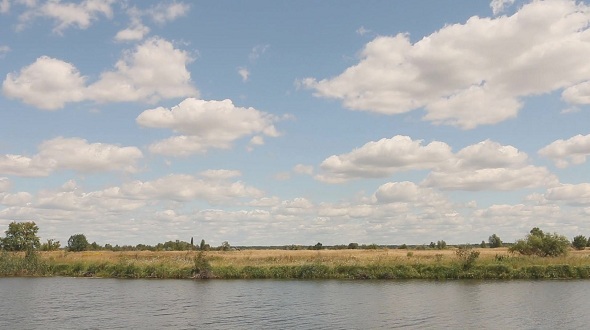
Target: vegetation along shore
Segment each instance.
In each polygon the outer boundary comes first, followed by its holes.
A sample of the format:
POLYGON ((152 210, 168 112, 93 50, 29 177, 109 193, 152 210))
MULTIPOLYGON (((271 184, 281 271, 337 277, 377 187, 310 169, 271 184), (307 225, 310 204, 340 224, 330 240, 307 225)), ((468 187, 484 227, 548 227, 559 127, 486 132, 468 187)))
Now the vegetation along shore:
MULTIPOLYGON (((82 250, 76 250, 76 240, 83 237, 73 235, 66 248, 42 249, 37 239, 31 246, 15 249, 11 242, 14 233, 7 230, 0 254, 0 276, 61 276, 127 278, 231 279, 427 279, 432 280, 457 279, 590 279, 590 251, 583 246, 574 247, 568 239, 557 234, 545 233, 536 227, 524 238, 509 246, 491 247, 485 242, 475 245, 448 246, 443 241, 420 246, 359 246, 355 242, 348 245, 327 248, 320 245, 308 247, 285 246, 281 249, 231 248, 226 242, 218 248, 212 249, 202 242, 196 246, 189 243, 173 242, 189 248, 185 251, 104 249, 88 251, 89 244, 82 250)), ((37 237, 33 222, 33 235, 27 237, 37 237)), ((490 244, 498 237, 490 235, 490 244)), ((19 237, 21 243, 27 240, 19 237)), ((48 242, 58 246, 55 242, 48 242)))

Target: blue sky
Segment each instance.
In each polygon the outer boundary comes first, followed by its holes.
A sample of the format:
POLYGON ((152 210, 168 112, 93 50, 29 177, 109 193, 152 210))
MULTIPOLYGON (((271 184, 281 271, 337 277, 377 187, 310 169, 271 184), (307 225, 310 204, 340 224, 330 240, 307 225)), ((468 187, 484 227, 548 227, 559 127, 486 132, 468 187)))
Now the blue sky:
POLYGON ((227 240, 231 245, 346 244, 351 242, 386 244, 424 244, 442 239, 450 243, 480 242, 495 232, 505 241, 516 240, 536 226, 572 237, 579 234, 590 235, 590 172, 587 159, 590 154, 590 29, 590 4, 582 1, 373 1, 369 4, 359 1, 218 1, 184 2, 85 0, 81 1, 0 0, 0 227, 6 227, 12 221, 36 221, 42 239, 66 240, 78 232, 101 244, 153 244, 170 240, 204 239, 216 246, 227 240))

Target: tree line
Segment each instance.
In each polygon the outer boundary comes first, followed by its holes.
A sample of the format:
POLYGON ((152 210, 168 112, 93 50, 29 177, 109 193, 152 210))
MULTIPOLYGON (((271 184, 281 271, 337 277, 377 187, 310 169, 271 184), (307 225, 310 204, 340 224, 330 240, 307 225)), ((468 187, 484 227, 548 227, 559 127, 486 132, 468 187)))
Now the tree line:
MULTIPOLYGON (((572 247, 581 251, 590 245, 590 240, 582 235, 575 236, 571 242, 564 236, 554 233, 545 233, 536 226, 523 238, 510 245, 509 251, 526 255, 534 255, 545 257, 564 255, 572 247)), ((224 251, 235 250, 226 240, 218 247, 211 247, 203 238, 198 246, 194 244, 193 238, 188 242, 178 240, 161 243, 154 245, 138 244, 134 246, 128 245, 116 245, 106 244, 102 246, 94 242, 90 244, 84 234, 73 234, 68 240, 65 250, 74 252, 107 250, 114 251, 136 251, 140 250, 159 251, 182 251, 199 250, 203 251, 214 250, 224 251)), ((37 234, 39 229, 35 222, 11 222, 5 232, 5 237, 0 238, 0 250, 9 251, 33 251, 37 250, 46 251, 58 250, 62 248, 59 241, 49 238, 45 243, 41 243, 37 234)), ((328 247, 319 242, 313 246, 290 245, 281 247, 288 250, 297 250, 308 249, 312 250, 333 249, 377 249, 382 247, 375 244, 363 245, 356 243, 350 243, 346 245, 337 245, 328 247)), ((504 244, 498 235, 492 234, 487 241, 482 241, 479 247, 484 248, 501 248, 504 244)), ((443 239, 428 245, 421 245, 412 247, 417 250, 426 249, 447 249, 448 245, 443 239)), ((406 243, 398 246, 385 246, 408 250, 406 243)))

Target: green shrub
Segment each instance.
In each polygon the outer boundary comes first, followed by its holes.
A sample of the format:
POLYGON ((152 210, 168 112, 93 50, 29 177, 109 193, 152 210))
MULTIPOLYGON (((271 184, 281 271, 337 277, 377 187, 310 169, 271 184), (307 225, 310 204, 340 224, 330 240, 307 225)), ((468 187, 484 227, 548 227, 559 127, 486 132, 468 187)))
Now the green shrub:
POLYGON ((555 233, 545 233, 535 226, 525 238, 517 241, 513 246, 509 248, 509 252, 517 252, 524 255, 535 255, 543 257, 553 257, 566 255, 569 249, 570 243, 566 237, 555 233))

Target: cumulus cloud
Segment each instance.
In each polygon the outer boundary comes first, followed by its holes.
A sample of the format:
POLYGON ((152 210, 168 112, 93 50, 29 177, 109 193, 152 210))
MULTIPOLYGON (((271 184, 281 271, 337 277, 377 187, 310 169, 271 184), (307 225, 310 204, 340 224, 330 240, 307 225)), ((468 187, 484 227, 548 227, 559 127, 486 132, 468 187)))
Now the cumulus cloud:
POLYGON ((552 201, 557 201, 564 202, 570 205, 579 206, 581 205, 586 206, 590 206, 590 183, 581 183, 579 184, 564 184, 557 187, 552 188, 548 189, 545 195, 544 195, 547 200, 552 201))
POLYGON ((87 28, 102 15, 110 19, 113 15, 111 7, 115 0, 86 0, 80 3, 64 3, 60 1, 48 1, 38 6, 32 6, 19 17, 19 29, 23 28, 31 21, 37 17, 48 18, 54 20, 54 32, 60 34, 66 29, 73 26, 82 29, 87 28))
POLYGON ((137 46, 134 51, 125 52, 121 60, 116 63, 115 70, 102 73, 99 80, 89 85, 74 65, 61 60, 44 56, 39 58, 32 64, 23 68, 19 73, 9 73, 3 83, 3 91, 6 96, 18 99, 26 103, 45 110, 55 110, 63 107, 66 103, 83 101, 88 100, 98 102, 120 102, 141 101, 155 102, 163 98, 171 98, 198 95, 198 91, 192 86, 189 72, 185 66, 193 60, 187 52, 177 49, 169 41, 159 38, 152 38, 137 46))
POLYGON ((216 101, 214 100, 208 101, 191 98, 183 100, 178 106, 169 109, 161 107, 145 111, 138 116, 136 120, 138 124, 144 127, 161 128, 167 128, 181 134, 155 143, 150 146, 150 151, 155 153, 176 156, 182 156, 206 151, 210 148, 229 148, 234 141, 244 137, 261 134, 272 137, 280 135, 273 124, 281 118, 252 108, 236 107, 231 100, 216 101))
POLYGON ((586 158, 590 155, 590 134, 584 136, 579 134, 566 140, 561 139, 553 142, 538 151, 539 154, 554 161, 557 167, 564 168, 572 165, 578 165, 586 162, 586 158))
POLYGON ((477 144, 466 147, 459 151, 448 161, 433 169, 422 184, 428 186, 451 190, 466 190, 470 191, 485 190, 513 190, 527 188, 552 186, 558 183, 557 177, 549 172, 545 167, 539 167, 528 164, 528 155, 511 146, 505 146, 493 141, 486 140, 477 144))
POLYGON ((59 137, 44 142, 39 145, 39 153, 31 157, 20 155, 0 155, 0 173, 7 175, 12 175, 30 177, 46 176, 57 170, 72 170, 87 173, 103 171, 120 171, 133 172, 137 171, 137 161, 144 156, 137 147, 122 147, 110 144, 92 143, 80 138, 67 138, 59 137))
POLYGON ((326 173, 316 175, 316 179, 326 182, 336 183, 355 178, 369 178, 386 177, 396 172, 412 170, 429 169, 449 159, 452 155, 450 146, 445 143, 436 141, 423 145, 423 140, 413 140, 409 137, 397 135, 389 139, 382 139, 376 142, 372 141, 346 154, 330 156, 321 163, 320 168, 326 173))
POLYGON ((337 183, 353 179, 387 177, 397 172, 415 170, 429 170, 430 172, 421 185, 450 190, 510 190, 554 185, 558 183, 558 179, 545 168, 529 165, 527 155, 512 146, 505 146, 493 141, 488 140, 466 147, 454 154, 446 143, 434 141, 424 146, 421 140, 414 140, 406 136, 396 136, 392 138, 369 143, 347 154, 331 156, 321 163, 320 168, 324 173, 316 175, 316 179, 330 183, 337 183))
POLYGON ((241 172, 236 170, 230 170, 221 169, 217 170, 207 170, 200 173, 201 176, 212 180, 225 180, 241 176, 241 172))
POLYGON ((175 48, 171 42, 160 38, 151 38, 140 45, 132 52, 126 52, 121 60, 116 63, 115 70, 102 73, 99 81, 89 86, 89 95, 91 99, 100 102, 142 101, 155 102, 163 98, 172 98, 188 96, 198 96, 197 90, 192 86, 190 73, 185 66, 193 60, 187 52, 175 48))
POLYGON ((224 180, 220 180, 200 179, 194 176, 182 174, 174 174, 151 181, 136 181, 124 184, 117 191, 117 195, 128 198, 148 200, 170 200, 184 202, 195 200, 204 200, 214 204, 234 199, 243 198, 260 198, 264 194, 259 190, 253 187, 248 186, 241 182, 231 182, 224 180))
MULTIPOLYGON (((304 86, 314 90, 316 96, 341 100, 344 106, 350 109, 393 115, 423 108, 427 111, 424 119, 434 123, 457 126, 463 129, 472 129, 480 125, 494 124, 515 117, 522 106, 524 97, 566 89, 562 97, 569 103, 588 103, 590 72, 588 38, 588 28, 590 21, 590 8, 586 4, 563 0, 551 1, 535 1, 523 6, 514 15, 489 18, 472 17, 463 24, 448 25, 412 44, 408 35, 403 33, 395 36, 379 36, 365 46, 358 64, 348 68, 338 76, 327 79, 306 78, 299 82, 304 86)), ((501 0, 492 2, 492 7, 497 12, 512 1, 501 0)))
POLYGON ((19 99, 26 103, 45 110, 54 110, 62 107, 69 102, 78 102, 85 99, 85 78, 80 73, 72 64, 53 58, 42 56, 37 59, 34 63, 21 69, 19 73, 9 73, 3 83, 3 91, 6 96, 19 99))

